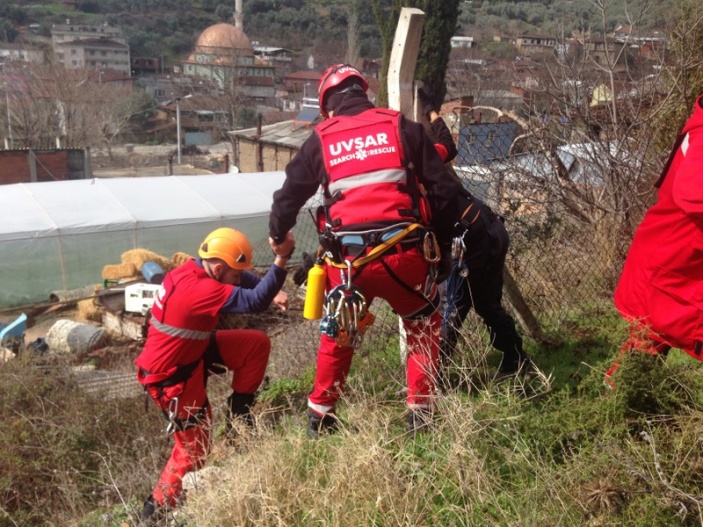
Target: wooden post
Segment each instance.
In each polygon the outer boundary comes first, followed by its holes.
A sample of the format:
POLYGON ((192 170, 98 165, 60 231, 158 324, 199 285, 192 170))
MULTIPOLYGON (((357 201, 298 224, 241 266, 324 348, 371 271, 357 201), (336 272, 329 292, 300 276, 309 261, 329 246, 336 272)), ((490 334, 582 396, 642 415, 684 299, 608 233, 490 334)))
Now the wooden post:
MULTIPOLYGON (((387 77, 388 99, 388 107, 401 112, 409 119, 419 121, 417 113, 417 106, 414 100, 415 93, 413 85, 414 75, 425 16, 424 12, 416 8, 403 7, 401 12, 394 39, 387 77)), ((405 364, 407 357, 407 339, 402 320, 399 316, 400 355, 401 363, 405 364)))
POLYGON ((425 13, 419 9, 404 7, 401 11, 391 53, 387 78, 388 86, 388 107, 400 111, 408 118, 417 121, 416 111, 414 101, 413 81, 425 17, 425 13))
POLYGON ((506 298, 518 323, 526 334, 536 341, 545 341, 544 335, 541 330, 541 326, 532 312, 524 298, 517 283, 510 272, 505 266, 503 276, 504 280, 503 291, 506 298))
POLYGON ((84 179, 92 179, 93 175, 91 157, 91 152, 90 147, 85 147, 84 152, 84 169, 83 171, 84 175, 84 179))
POLYGON ((30 176, 30 182, 38 182, 37 175, 36 156, 34 151, 30 148, 28 151, 28 158, 27 156, 28 161, 30 176))

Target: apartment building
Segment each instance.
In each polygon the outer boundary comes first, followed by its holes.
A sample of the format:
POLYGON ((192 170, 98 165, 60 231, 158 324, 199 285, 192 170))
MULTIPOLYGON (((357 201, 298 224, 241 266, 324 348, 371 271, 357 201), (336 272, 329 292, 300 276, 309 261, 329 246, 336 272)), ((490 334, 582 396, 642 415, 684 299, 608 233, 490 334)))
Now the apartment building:
POLYGON ((67 68, 97 70, 111 69, 123 74, 126 78, 131 75, 131 64, 129 48, 123 35, 121 29, 105 25, 97 26, 91 26, 79 24, 67 24, 63 25, 55 25, 51 28, 53 49, 57 60, 67 68))

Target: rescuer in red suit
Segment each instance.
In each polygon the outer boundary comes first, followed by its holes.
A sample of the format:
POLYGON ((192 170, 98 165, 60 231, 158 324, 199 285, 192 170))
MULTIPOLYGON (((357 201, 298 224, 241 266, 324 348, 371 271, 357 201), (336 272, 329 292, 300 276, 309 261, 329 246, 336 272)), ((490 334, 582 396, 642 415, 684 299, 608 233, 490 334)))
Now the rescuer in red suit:
MULTIPOLYGON (((637 350, 652 353, 665 353, 672 347, 679 348, 698 360, 703 360, 703 94, 695 102, 693 113, 683 127, 661 176, 655 186, 659 189, 656 203, 649 208, 635 233, 614 297, 615 304, 621 315, 631 323, 630 338, 623 347, 623 351, 637 350)), ((608 372, 606 380, 610 382, 610 377, 617 367, 617 363, 608 372)))
MULTIPOLYGON (((450 246, 448 234, 458 214, 455 196, 461 191, 461 184, 448 176, 442 160, 421 124, 405 119, 399 112, 374 107, 366 95, 368 84, 359 71, 346 63, 331 66, 322 76, 318 88, 321 114, 328 119, 320 124, 286 167, 286 178, 282 188, 275 193, 270 218, 270 234, 273 244, 280 243, 295 224, 299 210, 322 186, 325 203, 317 213, 321 245, 326 252, 326 289, 328 293, 338 286, 350 283, 361 290, 368 304, 376 297, 384 298, 402 319, 408 338, 407 384, 408 431, 412 433, 428 424, 433 407, 440 327, 437 289, 432 274, 436 253, 430 226, 439 245, 450 246)), ((335 410, 351 365, 355 345, 322 331, 314 386, 308 398, 308 436, 316 439, 320 431, 336 426, 335 410)))
POLYGON ((252 267, 252 248, 248 239, 240 232, 230 228, 219 228, 209 234, 198 249, 199 258, 190 260, 167 274, 153 304, 148 334, 143 350, 136 360, 138 378, 168 420, 168 431, 174 438, 173 451, 151 495, 145 502, 141 515, 142 525, 151 525, 167 510, 176 506, 182 491, 182 479, 187 472, 201 468, 210 449, 212 415, 206 389, 209 374, 233 371, 226 421, 228 433, 232 431, 233 421, 239 419, 247 425, 253 425, 251 407, 267 366, 271 345, 268 336, 260 331, 244 329, 216 330, 221 313, 252 313, 265 310, 273 303, 285 310, 288 304, 287 294, 281 290, 287 273, 285 268, 294 246, 293 234, 289 233, 275 249, 275 261, 262 279, 248 270, 252 267))

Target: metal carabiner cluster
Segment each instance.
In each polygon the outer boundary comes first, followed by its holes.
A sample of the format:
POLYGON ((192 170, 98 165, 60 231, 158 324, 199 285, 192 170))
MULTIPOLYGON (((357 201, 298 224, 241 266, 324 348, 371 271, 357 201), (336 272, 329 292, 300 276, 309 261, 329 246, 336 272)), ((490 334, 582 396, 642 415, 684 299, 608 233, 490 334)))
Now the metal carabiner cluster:
POLYGON ((468 276, 468 270, 464 264, 463 260, 466 250, 463 233, 461 236, 454 237, 452 241, 451 256, 456 263, 460 276, 464 277, 468 276))
POLYGON ((336 339, 338 345, 344 347, 352 346, 356 347, 360 344, 365 332, 374 322, 375 316, 369 312, 366 300, 361 290, 351 284, 351 267, 346 278, 343 276, 344 283, 331 290, 326 297, 325 308, 325 315, 320 324, 320 331, 328 337, 336 339))
POLYGON ((351 346, 355 347, 360 344, 362 336, 373 323, 375 319, 374 315, 368 311, 366 299, 357 287, 346 288, 343 284, 333 289, 327 296, 325 308, 326 313, 320 324, 321 333, 337 340, 338 345, 344 347, 351 346))

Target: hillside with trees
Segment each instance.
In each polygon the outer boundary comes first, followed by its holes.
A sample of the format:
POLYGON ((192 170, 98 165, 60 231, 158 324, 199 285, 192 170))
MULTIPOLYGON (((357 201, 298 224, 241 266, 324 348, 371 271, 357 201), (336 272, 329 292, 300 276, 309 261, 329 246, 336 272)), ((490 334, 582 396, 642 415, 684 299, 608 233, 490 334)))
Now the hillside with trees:
MULTIPOLYGON (((77 0, 74 9, 65 8, 61 0, 49 0, 38 5, 21 2, 7 2, 0 6, 0 40, 12 42, 21 36, 20 29, 31 24, 39 24, 38 34, 49 36, 51 24, 65 23, 68 17, 75 23, 106 23, 123 29, 133 56, 164 56, 170 64, 190 51, 197 36, 208 26, 218 22, 231 20, 234 2, 219 0, 156 0, 152 2, 133 0, 77 0)), ((310 54, 320 57, 319 63, 332 62, 332 56, 342 55, 347 43, 349 22, 353 17, 361 56, 375 58, 383 54, 382 39, 373 10, 365 0, 346 1, 342 0, 245 0, 243 4, 246 34, 252 39, 268 46, 280 46, 299 52, 303 60, 310 54)), ((644 30, 665 30, 668 18, 666 5, 645 0, 609 2, 605 18, 590 0, 559 0, 497 2, 474 0, 460 1, 459 33, 481 40, 491 40, 494 35, 508 37, 528 33, 570 36, 574 31, 609 32, 619 25, 629 25, 636 14, 639 27, 644 30)), ((387 11, 393 8, 394 0, 371 1, 387 11)), ((400 4, 416 6, 418 2, 406 1, 400 4)))

